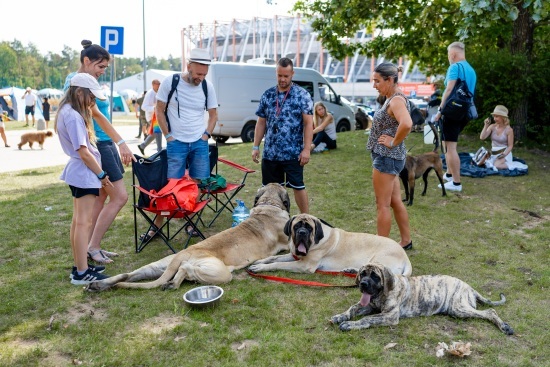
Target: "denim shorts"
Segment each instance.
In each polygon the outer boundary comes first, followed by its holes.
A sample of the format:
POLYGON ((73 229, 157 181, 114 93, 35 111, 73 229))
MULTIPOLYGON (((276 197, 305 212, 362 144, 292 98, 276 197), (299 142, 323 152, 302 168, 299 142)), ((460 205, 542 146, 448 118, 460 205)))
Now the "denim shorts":
POLYGON ((98 151, 100 152, 101 158, 102 169, 107 173, 111 182, 115 182, 120 180, 123 178, 124 168, 120 158, 120 156, 115 144, 111 141, 97 141, 96 143, 98 151))
POLYGON ((371 152, 372 162, 373 168, 377 170, 382 173, 397 175, 402 171, 405 165, 405 160, 399 160, 377 154, 378 153, 371 152))
POLYGON ((189 176, 194 179, 199 179, 201 180, 210 177, 210 165, 208 141, 201 138, 193 143, 187 143, 176 140, 173 140, 167 143, 168 169, 167 174, 168 178, 179 178, 183 177, 187 168, 189 168, 189 176))

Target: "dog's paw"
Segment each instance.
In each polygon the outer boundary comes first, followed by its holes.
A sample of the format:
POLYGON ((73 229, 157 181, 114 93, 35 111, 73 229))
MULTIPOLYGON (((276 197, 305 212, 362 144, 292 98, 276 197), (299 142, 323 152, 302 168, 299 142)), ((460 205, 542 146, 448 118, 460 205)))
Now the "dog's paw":
POLYGON ((508 335, 513 335, 514 333, 514 331, 510 325, 506 323, 504 323, 503 328, 503 332, 504 332, 508 335))
POLYGON ((358 269, 352 268, 347 268, 342 270, 343 273, 353 274, 357 274, 358 273, 358 269))
POLYGON ((93 282, 86 285, 85 290, 89 292, 99 292, 107 288, 103 286, 102 286, 101 282, 93 282))
POLYGON ((250 266, 249 265, 248 270, 249 270, 254 273, 259 272, 261 272, 263 269, 263 264, 254 264, 250 266))
POLYGON ((173 281, 169 281, 161 285, 161 289, 164 290, 171 290, 175 289, 173 281))
POLYGON ((345 315, 341 314, 339 314, 331 317, 330 322, 333 324, 340 324, 345 321, 348 321, 348 319, 345 315))
POLYGON ((347 322, 343 322, 339 325, 339 329, 342 331, 350 331, 352 329, 351 322, 349 322, 345 321, 347 322))

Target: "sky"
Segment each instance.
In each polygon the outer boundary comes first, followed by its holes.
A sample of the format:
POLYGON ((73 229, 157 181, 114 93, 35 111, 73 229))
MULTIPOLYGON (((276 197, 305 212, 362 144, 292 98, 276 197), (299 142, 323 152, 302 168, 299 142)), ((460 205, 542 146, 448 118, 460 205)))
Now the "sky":
POLYGON ((86 39, 101 45, 101 26, 124 27, 123 52, 122 57, 132 57, 143 58, 143 6, 145 9, 145 49, 147 58, 152 56, 165 60, 170 54, 174 57, 181 57, 181 30, 200 23, 213 24, 214 20, 227 22, 233 19, 251 19, 255 17, 271 18, 275 15, 288 16, 295 0, 273 0, 271 5, 265 0, 117 0, 97 1, 67 0, 3 0, 0 12, 2 16, 0 24, 0 41, 12 42, 16 39, 26 46, 31 43, 36 46, 40 54, 45 55, 49 52, 60 54, 65 45, 77 51, 81 50, 81 40, 86 39))

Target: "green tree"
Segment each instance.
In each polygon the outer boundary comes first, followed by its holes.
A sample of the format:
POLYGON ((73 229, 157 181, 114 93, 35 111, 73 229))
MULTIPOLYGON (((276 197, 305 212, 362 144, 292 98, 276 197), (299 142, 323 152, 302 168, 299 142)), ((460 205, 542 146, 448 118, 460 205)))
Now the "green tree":
POLYGON ((0 45, 0 87, 8 87, 13 86, 18 74, 17 54, 7 42, 1 42, 0 45))
MULTIPOLYGON (((529 111, 529 96, 541 92, 537 88, 537 82, 531 78, 532 65, 549 56, 547 47, 541 47, 538 43, 548 39, 550 1, 536 0, 396 0, 391 2, 382 0, 299 0, 293 8, 312 20, 312 28, 317 32, 324 46, 336 57, 342 58, 357 51, 368 56, 382 55, 393 61, 404 55, 416 63, 429 75, 443 75, 448 65, 446 48, 452 41, 463 40, 467 46, 467 59, 480 62, 472 65, 478 70, 488 59, 483 55, 490 50, 492 55, 514 60, 514 70, 497 70, 498 77, 490 80, 480 80, 475 94, 481 93, 486 85, 499 85, 498 92, 506 94, 518 93, 509 88, 518 84, 509 80, 522 80, 521 95, 509 104, 517 140, 525 136, 531 115, 529 111), (364 28, 374 36, 370 42, 355 42, 357 31, 364 28)), ((483 105, 480 112, 485 112, 483 105)))

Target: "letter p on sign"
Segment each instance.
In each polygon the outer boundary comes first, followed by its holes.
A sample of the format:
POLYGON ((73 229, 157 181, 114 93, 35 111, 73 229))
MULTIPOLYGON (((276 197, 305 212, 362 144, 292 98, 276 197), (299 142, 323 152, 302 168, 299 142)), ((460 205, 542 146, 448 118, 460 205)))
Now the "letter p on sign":
POLYGON ((110 54, 117 55, 122 55, 123 51, 124 27, 117 27, 101 26, 101 46, 107 50, 110 54))

